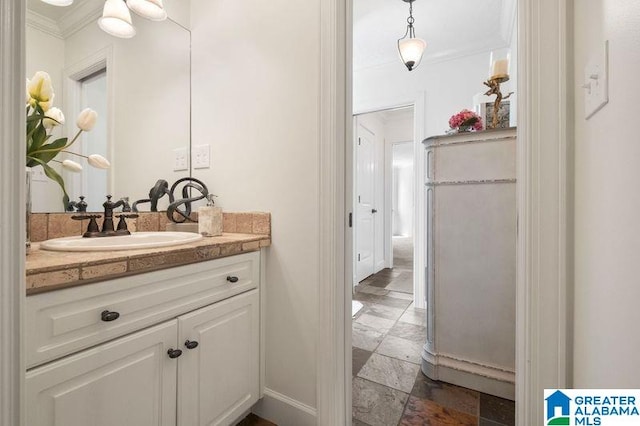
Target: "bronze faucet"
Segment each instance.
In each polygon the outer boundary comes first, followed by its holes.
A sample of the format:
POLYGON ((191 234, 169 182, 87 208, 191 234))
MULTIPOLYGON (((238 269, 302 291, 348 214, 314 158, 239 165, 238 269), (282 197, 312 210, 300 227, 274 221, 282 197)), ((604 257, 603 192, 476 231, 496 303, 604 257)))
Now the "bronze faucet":
POLYGON ((94 237, 117 236, 130 235, 125 219, 138 217, 137 214, 124 214, 117 215, 119 221, 116 229, 114 229, 113 214, 113 210, 119 207, 123 207, 123 213, 131 210, 126 200, 122 199, 116 202, 111 201, 112 196, 107 194, 107 201, 103 202, 104 212, 104 217, 101 230, 99 230, 96 219, 102 217, 99 215, 78 215, 72 216, 72 219, 77 220, 82 220, 89 219, 89 222, 87 230, 82 236, 86 238, 94 237))

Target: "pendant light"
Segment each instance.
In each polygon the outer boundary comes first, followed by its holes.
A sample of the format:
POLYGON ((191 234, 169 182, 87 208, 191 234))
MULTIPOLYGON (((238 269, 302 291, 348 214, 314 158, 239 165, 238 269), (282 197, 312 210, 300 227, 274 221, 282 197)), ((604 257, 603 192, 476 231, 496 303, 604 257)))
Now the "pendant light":
POLYGON ((402 38, 398 40, 398 49, 401 59, 410 72, 418 66, 422 58, 422 56, 426 47, 426 42, 420 38, 416 38, 413 24, 415 20, 412 15, 412 5, 414 0, 402 0, 409 3, 409 16, 407 19, 407 29, 405 34, 402 38))
POLYGON ((73 0, 40 0, 43 1, 45 3, 56 6, 62 6, 60 7, 68 6, 72 4, 73 4, 73 0))
POLYGON ((111 35, 122 38, 130 38, 136 35, 136 31, 132 24, 131 16, 128 8, 124 1, 125 0, 106 0, 103 10, 103 15, 98 21, 98 25, 102 30, 111 35))
POLYGON ((162 0, 127 0, 127 6, 138 15, 147 19, 154 21, 162 21, 167 19, 167 14, 163 6, 162 0))

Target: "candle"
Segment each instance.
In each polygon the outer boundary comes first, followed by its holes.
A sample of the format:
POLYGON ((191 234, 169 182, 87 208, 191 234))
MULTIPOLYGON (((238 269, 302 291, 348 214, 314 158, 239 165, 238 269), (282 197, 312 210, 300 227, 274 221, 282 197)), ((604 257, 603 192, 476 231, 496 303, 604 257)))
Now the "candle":
POLYGON ((508 74, 509 62, 508 58, 506 59, 499 59, 495 61, 494 62, 492 68, 492 77, 509 75, 508 74))

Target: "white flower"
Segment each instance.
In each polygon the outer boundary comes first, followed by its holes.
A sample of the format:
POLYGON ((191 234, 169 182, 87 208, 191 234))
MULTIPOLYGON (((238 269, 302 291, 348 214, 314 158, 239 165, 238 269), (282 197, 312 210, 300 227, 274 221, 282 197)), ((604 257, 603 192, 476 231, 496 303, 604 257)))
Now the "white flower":
POLYGON ((26 97, 26 103, 29 104, 31 99, 31 94, 30 96, 29 89, 30 81, 27 77, 26 82, 26 89, 25 93, 26 97))
POLYGON ((93 154, 88 156, 87 160, 90 165, 96 168, 103 169, 107 169, 110 167, 110 163, 107 159, 102 156, 98 154, 93 154))
POLYGON ((82 166, 78 163, 74 161, 70 160, 67 159, 62 162, 62 166, 66 169, 72 172, 77 173, 82 171, 83 170, 82 166))
POLYGON ((89 108, 85 108, 79 115, 76 122, 78 128, 84 131, 90 131, 94 126, 96 122, 97 118, 97 112, 89 108))
POLYGON ((58 125, 62 125, 65 123, 65 119, 64 115, 60 109, 55 107, 52 107, 45 112, 45 116, 50 118, 49 119, 45 118, 43 121, 44 128, 50 129, 58 125))
POLYGON ((48 109, 51 105, 54 96, 52 84, 49 74, 43 71, 37 71, 32 79, 28 81, 27 90, 31 98, 42 104, 44 103, 43 109, 48 109))

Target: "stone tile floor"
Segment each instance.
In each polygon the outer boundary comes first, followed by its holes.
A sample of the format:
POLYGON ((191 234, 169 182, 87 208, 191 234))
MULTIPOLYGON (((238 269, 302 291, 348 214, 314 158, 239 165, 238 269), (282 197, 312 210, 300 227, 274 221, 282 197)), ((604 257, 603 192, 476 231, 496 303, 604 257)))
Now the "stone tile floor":
POLYGON ((385 269, 361 282, 356 288, 354 299, 360 301, 364 306, 353 319, 353 386, 353 426, 406 426, 423 425, 442 426, 446 425, 505 426, 515 425, 515 403, 507 400, 442 382, 434 381, 423 375, 420 368, 422 346, 426 339, 426 314, 424 310, 414 308, 411 293, 391 290, 395 288, 408 288, 397 281, 407 272, 385 269))

